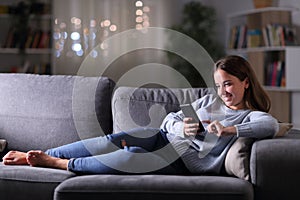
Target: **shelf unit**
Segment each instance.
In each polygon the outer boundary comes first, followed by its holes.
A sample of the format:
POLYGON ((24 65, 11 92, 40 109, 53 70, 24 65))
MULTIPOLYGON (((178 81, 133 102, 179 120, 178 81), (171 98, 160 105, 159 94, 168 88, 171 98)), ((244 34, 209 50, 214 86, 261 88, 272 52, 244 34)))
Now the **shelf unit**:
POLYGON ((227 17, 227 27, 226 36, 227 54, 243 55, 251 64, 260 82, 266 89, 272 101, 272 105, 270 113, 275 116, 278 120, 286 122, 292 122, 296 128, 300 128, 300 118, 295 115, 300 112, 295 103, 300 101, 300 80, 297 75, 300 74, 300 67, 298 66, 300 62, 300 48, 297 43, 292 20, 292 13, 299 11, 293 8, 268 7, 268 8, 255 9, 232 14, 227 17))
POLYGON ((1 27, 0 36, 0 73, 16 73, 20 72, 25 73, 51 74, 51 60, 52 56, 51 39, 52 18, 51 11, 51 0, 40 0, 33 4, 29 4, 28 1, 18 1, 14 0, 1 4, 2 10, 6 7, 5 11, 0 13, 0 23, 1 27), (18 18, 16 13, 24 11, 26 9, 30 10, 24 18, 28 17, 27 26, 20 30, 21 18, 18 18), (21 36, 25 39, 20 40, 21 36), (17 33, 21 33, 23 34, 15 34, 17 33))

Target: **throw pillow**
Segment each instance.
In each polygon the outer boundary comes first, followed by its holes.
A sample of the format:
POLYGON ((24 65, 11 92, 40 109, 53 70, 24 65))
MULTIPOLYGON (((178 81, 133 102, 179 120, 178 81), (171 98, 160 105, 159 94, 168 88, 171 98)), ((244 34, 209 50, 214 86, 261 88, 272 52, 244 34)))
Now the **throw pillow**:
POLYGON ((226 172, 230 175, 233 175, 240 178, 245 180, 250 181, 250 170, 249 165, 250 153, 252 145, 255 139, 254 138, 250 138, 240 137, 232 145, 227 153, 225 160, 225 168, 226 172))
MULTIPOLYGON (((251 148, 253 143, 256 140, 252 138, 238 138, 230 148, 226 156, 225 161, 225 168, 226 172, 230 175, 233 175, 240 178, 245 180, 250 181, 250 168, 249 164, 251 148)), ((289 131, 293 126, 292 124, 288 123, 279 123, 279 128, 278 132, 274 135, 274 139, 276 137, 281 137, 287 134, 289 131)))
POLYGON ((3 139, 0 139, 0 153, 4 151, 6 147, 7 143, 7 141, 3 139))
POLYGON ((293 124, 289 123, 279 123, 279 128, 278 132, 273 136, 276 137, 281 137, 287 134, 289 131, 293 126, 293 124))

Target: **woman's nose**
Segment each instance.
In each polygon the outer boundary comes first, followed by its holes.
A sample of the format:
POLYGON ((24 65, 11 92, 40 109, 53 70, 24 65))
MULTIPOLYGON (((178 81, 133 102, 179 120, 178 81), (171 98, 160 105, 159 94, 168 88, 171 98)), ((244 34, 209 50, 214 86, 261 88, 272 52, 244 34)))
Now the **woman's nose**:
POLYGON ((226 94, 226 92, 225 87, 221 86, 219 88, 219 94, 222 95, 226 94))

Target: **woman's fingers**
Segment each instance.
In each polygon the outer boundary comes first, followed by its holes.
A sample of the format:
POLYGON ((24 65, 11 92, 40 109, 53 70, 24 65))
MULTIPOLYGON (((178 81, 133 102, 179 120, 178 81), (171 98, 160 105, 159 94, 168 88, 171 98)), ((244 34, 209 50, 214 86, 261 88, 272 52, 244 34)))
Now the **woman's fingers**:
POLYGON ((197 123, 190 123, 192 122, 192 118, 185 118, 183 119, 184 125, 184 134, 189 136, 194 135, 196 135, 198 132, 199 128, 199 124, 197 123))
POLYGON ((211 122, 207 127, 208 132, 211 133, 218 135, 216 136, 221 136, 222 129, 224 128, 223 126, 219 121, 215 120, 216 121, 211 122))

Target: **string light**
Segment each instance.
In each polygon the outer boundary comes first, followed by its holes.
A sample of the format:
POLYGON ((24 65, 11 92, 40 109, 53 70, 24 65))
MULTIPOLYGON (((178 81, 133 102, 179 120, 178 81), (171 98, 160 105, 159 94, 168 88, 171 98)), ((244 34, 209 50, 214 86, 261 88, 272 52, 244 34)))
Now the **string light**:
POLYGON ((136 9, 137 8, 135 12, 136 16, 135 23, 136 21, 136 28, 137 30, 141 30, 150 26, 150 23, 148 14, 150 11, 150 7, 148 6, 142 6, 145 4, 140 0, 139 0, 135 2, 136 9))
MULTIPOLYGON (((87 26, 83 24, 83 20, 78 17, 73 17, 69 18, 71 23, 60 22, 60 20, 56 18, 54 21, 56 27, 53 33, 54 46, 55 50, 55 54, 57 58, 61 56, 63 51, 65 51, 65 55, 69 57, 76 56, 82 56, 86 53, 90 53, 92 57, 98 57, 98 52, 94 49, 95 45, 100 44, 100 49, 106 50, 107 48, 106 44, 102 42, 112 33, 118 31, 118 26, 109 19, 90 19, 87 26), (66 27, 68 23, 71 27, 66 27), (70 33, 70 37, 68 37, 68 32, 70 33)), ((143 0, 136 0, 135 3, 135 28, 138 30, 143 30, 150 26, 150 20, 149 15, 150 11, 150 7, 144 4, 143 0)))
POLYGON ((136 1, 135 4, 136 7, 142 7, 143 6, 143 2, 141 1, 136 1))

